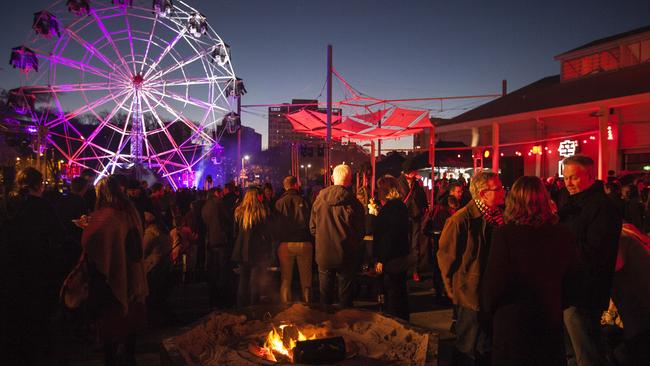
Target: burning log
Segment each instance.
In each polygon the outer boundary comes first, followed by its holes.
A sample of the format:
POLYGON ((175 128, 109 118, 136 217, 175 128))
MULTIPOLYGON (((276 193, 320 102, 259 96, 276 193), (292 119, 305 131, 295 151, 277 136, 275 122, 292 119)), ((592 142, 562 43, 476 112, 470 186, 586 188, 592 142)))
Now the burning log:
POLYGON ((293 361, 296 363, 313 364, 332 363, 344 361, 346 357, 346 348, 344 338, 339 336, 338 337, 301 341, 297 342, 295 347, 293 350, 293 361))

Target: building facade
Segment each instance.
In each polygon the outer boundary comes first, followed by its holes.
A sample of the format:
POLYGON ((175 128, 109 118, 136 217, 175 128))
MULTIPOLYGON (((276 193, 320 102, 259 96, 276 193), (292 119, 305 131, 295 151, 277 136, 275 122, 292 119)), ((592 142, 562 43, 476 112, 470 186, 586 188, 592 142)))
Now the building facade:
POLYGON ((544 78, 448 120, 438 120, 435 128, 436 140, 460 141, 473 148, 473 157, 477 159, 484 155, 492 156, 488 165, 483 162, 483 168, 504 169, 503 159, 515 160, 512 166, 520 165, 525 175, 550 176, 561 174, 561 159, 572 153, 581 153, 591 157, 598 163, 598 177, 603 180, 609 171, 636 171, 650 168, 650 69, 650 26, 597 40, 554 57, 560 64, 560 74, 544 78))

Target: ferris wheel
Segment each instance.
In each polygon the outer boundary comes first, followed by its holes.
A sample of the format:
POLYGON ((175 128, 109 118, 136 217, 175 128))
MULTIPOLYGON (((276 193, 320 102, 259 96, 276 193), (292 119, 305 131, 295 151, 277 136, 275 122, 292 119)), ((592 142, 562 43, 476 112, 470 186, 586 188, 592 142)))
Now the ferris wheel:
POLYGON ((47 9, 34 13, 33 32, 25 43, 12 49, 10 64, 21 71, 21 87, 13 90, 13 104, 18 111, 30 116, 38 128, 44 143, 56 149, 69 167, 95 169, 99 177, 136 165, 146 167, 167 178, 174 187, 191 183, 191 176, 197 164, 218 146, 217 125, 223 122, 231 125, 239 122, 235 109, 238 97, 245 92, 242 81, 236 77, 231 64, 229 47, 212 28, 203 14, 179 0, 103 0, 59 0, 47 9))

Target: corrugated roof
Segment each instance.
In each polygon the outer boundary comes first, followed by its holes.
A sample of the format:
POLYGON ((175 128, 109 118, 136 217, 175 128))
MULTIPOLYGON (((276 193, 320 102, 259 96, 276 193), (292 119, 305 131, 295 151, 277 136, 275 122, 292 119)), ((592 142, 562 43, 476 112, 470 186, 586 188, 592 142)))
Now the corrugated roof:
POLYGON ((448 121, 444 121, 441 125, 445 125, 510 115, 557 107, 608 99, 650 92, 650 62, 640 65, 619 70, 597 74, 564 82, 560 82, 560 75, 549 76, 521 88, 511 93, 480 106, 455 117, 448 121))

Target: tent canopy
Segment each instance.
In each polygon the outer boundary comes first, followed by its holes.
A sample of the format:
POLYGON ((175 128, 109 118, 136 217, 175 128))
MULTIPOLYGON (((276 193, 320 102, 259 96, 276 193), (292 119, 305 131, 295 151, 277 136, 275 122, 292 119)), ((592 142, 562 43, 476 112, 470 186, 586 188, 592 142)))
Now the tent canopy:
MULTIPOLYGON (((341 120, 340 116, 332 116, 332 138, 339 140, 343 138, 360 141, 378 139, 392 139, 412 135, 431 125, 427 111, 406 109, 397 107, 393 107, 385 109, 380 109, 369 113, 350 116, 341 120)), ((326 114, 305 109, 286 115, 295 131, 315 136, 326 137, 326 114)))

